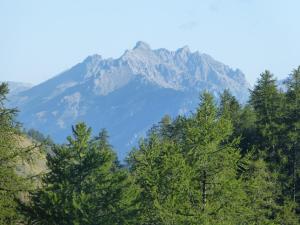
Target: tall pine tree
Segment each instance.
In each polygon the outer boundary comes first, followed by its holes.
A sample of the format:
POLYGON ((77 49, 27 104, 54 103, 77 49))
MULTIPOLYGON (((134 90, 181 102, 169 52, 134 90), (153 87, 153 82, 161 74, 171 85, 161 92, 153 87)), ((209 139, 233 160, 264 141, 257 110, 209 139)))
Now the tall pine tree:
POLYGON ((286 128, 285 132, 286 140, 285 138, 287 152, 286 153, 288 159, 287 161, 286 168, 287 172, 286 177, 290 177, 292 179, 287 180, 285 189, 287 194, 291 197, 292 201, 297 205, 297 211, 300 215, 300 66, 293 71, 286 83, 287 87, 287 91, 286 95, 287 101, 286 113, 285 122, 286 128))
POLYGON ((21 160, 26 160, 30 159, 30 152, 33 148, 31 146, 27 148, 22 145, 21 133, 18 124, 15 120, 17 109, 9 109, 5 107, 6 96, 8 92, 8 88, 7 84, 3 83, 0 86, 0 224, 6 225, 17 224, 17 222, 20 218, 20 214, 18 211, 18 203, 20 199, 20 194, 28 191, 30 187, 29 185, 29 181, 26 177, 22 177, 16 172, 17 166, 21 160))
POLYGON ((259 155, 265 158, 269 164, 268 164, 273 171, 279 171, 281 162, 281 153, 280 142, 279 137, 282 130, 282 125, 281 120, 283 116, 283 97, 277 89, 276 81, 273 76, 269 71, 265 71, 265 72, 261 74, 259 80, 255 86, 253 91, 251 91, 250 102, 254 110, 256 117, 256 130, 257 134, 256 141, 257 148, 255 148, 260 150, 259 155))
POLYGON ((131 153, 130 160, 130 167, 138 185, 141 187, 140 204, 140 210, 141 216, 139 225, 148 225, 153 224, 160 225, 183 224, 195 224, 197 208, 197 206, 190 200, 198 196, 193 196, 191 181, 191 177, 192 170, 187 164, 178 146, 172 141, 168 139, 161 140, 155 133, 151 133, 148 138, 140 143, 140 148, 131 153))
POLYGON ((227 224, 234 223, 240 220, 243 199, 245 196, 241 188, 241 180, 238 179, 237 172, 241 156, 237 145, 239 140, 235 139, 230 139, 233 131, 232 124, 228 118, 227 112, 222 116, 217 115, 217 109, 215 105, 213 97, 208 93, 201 94, 201 103, 196 113, 188 124, 186 139, 186 149, 184 150, 189 164, 194 169, 193 185, 200 198, 198 204, 200 209, 199 218, 205 224, 227 224))
POLYGON ((102 131, 97 138, 91 141, 91 129, 86 127, 85 123, 78 123, 73 130, 73 137, 67 137, 68 145, 56 146, 51 154, 48 155, 48 164, 49 172, 44 179, 44 185, 39 191, 32 193, 31 204, 25 208, 26 212, 29 217, 29 224, 57 225, 82 224, 91 225, 105 224, 109 225, 118 224, 134 224, 136 208, 134 202, 138 192, 128 174, 125 170, 119 168, 116 164, 116 157, 107 141, 106 131, 102 131))

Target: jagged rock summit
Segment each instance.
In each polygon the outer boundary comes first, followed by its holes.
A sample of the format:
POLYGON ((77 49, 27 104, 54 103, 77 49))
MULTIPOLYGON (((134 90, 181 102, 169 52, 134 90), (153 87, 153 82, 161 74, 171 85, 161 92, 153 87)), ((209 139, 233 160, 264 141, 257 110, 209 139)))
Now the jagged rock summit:
POLYGON ((19 118, 27 128, 34 128, 52 136, 56 140, 62 142, 70 132, 70 126, 78 121, 85 121, 97 132, 103 127, 107 128, 111 136, 111 140, 122 160, 128 151, 149 128, 160 120, 163 115, 168 114, 172 116, 187 113, 194 109, 199 101, 198 97, 200 92, 206 90, 211 92, 216 96, 227 87, 240 101, 245 102, 248 97, 248 90, 250 86, 246 80, 244 75, 240 70, 231 68, 215 60, 207 54, 202 54, 197 51, 193 52, 186 46, 172 52, 163 48, 154 50, 146 43, 139 41, 133 49, 125 51, 123 55, 116 59, 110 58, 106 59, 97 54, 88 56, 85 60, 51 79, 18 94, 11 99, 11 104, 18 107, 21 111, 19 118))

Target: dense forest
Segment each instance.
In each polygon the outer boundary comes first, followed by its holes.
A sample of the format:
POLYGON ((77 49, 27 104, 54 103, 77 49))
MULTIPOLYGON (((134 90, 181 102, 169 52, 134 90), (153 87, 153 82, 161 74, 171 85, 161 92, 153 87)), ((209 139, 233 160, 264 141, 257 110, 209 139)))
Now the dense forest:
POLYGON ((286 225, 300 224, 300 66, 290 74, 281 90, 277 85, 277 81, 269 71, 262 73, 250 94, 249 102, 242 106, 229 91, 225 90, 216 101, 210 93, 204 92, 200 94, 199 106, 193 114, 174 118, 166 116, 149 130, 146 137, 140 140, 138 147, 132 149, 125 162, 119 162, 113 148, 109 143, 109 136, 105 129, 101 130, 98 135, 92 137, 92 130, 84 123, 77 123, 72 129, 72 136, 66 137, 66 144, 54 144, 49 137, 45 137, 30 129, 26 135, 36 140, 33 147, 23 147, 19 145, 19 136, 25 135, 16 119, 17 109, 8 109, 5 105, 8 89, 6 84, 0 84, 0 224, 79 225, 194 225, 202 224, 222 225, 267 225, 271 224, 286 225), (19 175, 16 170, 16 166, 20 160, 31 160, 31 150, 37 146, 47 155, 47 172, 37 177, 19 175), (39 182, 31 181, 39 178, 39 182))

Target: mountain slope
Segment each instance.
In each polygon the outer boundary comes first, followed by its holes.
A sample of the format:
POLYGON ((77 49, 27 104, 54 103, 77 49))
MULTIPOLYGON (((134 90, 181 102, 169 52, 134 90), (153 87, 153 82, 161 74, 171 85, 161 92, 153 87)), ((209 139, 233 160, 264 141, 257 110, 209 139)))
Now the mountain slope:
POLYGON ((66 135, 70 133, 70 126, 77 121, 85 121, 97 132, 103 127, 107 128, 111 136, 112 143, 116 148, 122 160, 130 148, 146 130, 150 128, 153 123, 157 123, 165 113, 173 116, 190 112, 198 103, 199 92, 206 90, 210 91, 216 96, 226 88, 229 88, 234 95, 243 102, 248 98, 248 84, 243 73, 239 70, 234 70, 209 56, 198 52, 191 52, 186 46, 175 51, 160 49, 153 50, 145 43, 139 41, 132 50, 128 50, 118 59, 104 59, 98 55, 89 56, 82 62, 51 79, 41 84, 23 92, 12 98, 12 104, 19 107, 21 111, 19 118, 25 126, 37 129, 52 136, 56 141, 63 141, 66 135))
POLYGON ((0 83, 5 82, 8 84, 9 90, 9 96, 17 95, 19 93, 29 89, 33 86, 32 84, 20 82, 6 81, 0 81, 0 83))

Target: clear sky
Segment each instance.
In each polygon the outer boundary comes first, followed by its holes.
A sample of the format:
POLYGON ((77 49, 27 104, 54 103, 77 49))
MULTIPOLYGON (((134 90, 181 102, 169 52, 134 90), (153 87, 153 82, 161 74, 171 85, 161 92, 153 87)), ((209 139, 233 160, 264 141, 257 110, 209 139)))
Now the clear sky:
POLYGON ((185 45, 189 46, 192 51, 199 50, 234 68, 240 68, 252 84, 261 72, 268 68, 279 78, 283 78, 294 68, 300 64, 300 0, 135 0, 0 0, 0 80, 6 80, 28 82, 35 84, 44 81, 81 61, 89 55, 97 53, 105 57, 119 57, 125 50, 133 47, 138 40, 146 41, 153 49, 162 47, 174 50, 185 45))

